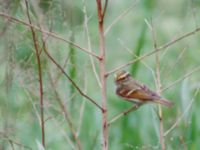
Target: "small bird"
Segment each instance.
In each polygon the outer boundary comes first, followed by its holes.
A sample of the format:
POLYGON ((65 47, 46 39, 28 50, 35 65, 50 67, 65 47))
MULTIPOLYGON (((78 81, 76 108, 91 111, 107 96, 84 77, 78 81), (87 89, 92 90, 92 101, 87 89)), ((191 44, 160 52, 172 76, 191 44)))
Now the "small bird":
POLYGON ((165 99, 164 99, 155 92, 151 90, 146 86, 133 79, 133 77, 127 72, 123 70, 121 70, 115 74, 115 83, 117 87, 116 88, 116 94, 121 97, 128 101, 136 103, 136 104, 140 103, 152 102, 161 104, 168 107, 172 107, 173 105, 173 103, 165 99))

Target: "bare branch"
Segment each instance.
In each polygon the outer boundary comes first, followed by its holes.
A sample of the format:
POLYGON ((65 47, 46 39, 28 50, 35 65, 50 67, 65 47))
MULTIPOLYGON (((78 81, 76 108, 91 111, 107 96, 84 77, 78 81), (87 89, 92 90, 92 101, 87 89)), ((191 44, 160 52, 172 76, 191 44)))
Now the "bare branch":
MULTIPOLYGON (((88 23, 88 19, 86 6, 86 2, 87 1, 83 0, 83 4, 84 2, 83 6, 84 20, 84 25, 87 38, 88 47, 88 51, 92 52, 90 51, 92 51, 91 48, 91 42, 89 34, 88 23)), ((100 87, 101 87, 101 83, 98 75, 96 69, 94 62, 94 61, 91 55, 90 54, 90 59, 92 67, 92 69, 96 78, 97 82, 99 86, 100 87)))
POLYGON ((105 3, 103 11, 103 15, 102 15, 104 19, 105 15, 107 8, 108 4, 108 0, 105 0, 105 3))
MULTIPOLYGON (((85 109, 85 100, 83 100, 80 108, 79 119, 79 121, 77 131, 77 135, 81 134, 80 133, 81 128, 83 120, 83 117, 85 109)), ((87 90, 87 73, 85 68, 84 75, 84 91, 86 94, 87 90)))
POLYGON ((102 133, 103 139, 102 150, 108 150, 108 134, 107 117, 107 103, 106 86, 106 76, 105 78, 106 70, 105 49, 105 45, 104 28, 104 20, 102 6, 101 0, 96 0, 97 6, 98 15, 98 19, 99 37, 99 47, 100 55, 101 59, 99 60, 100 64, 100 70, 101 88, 101 97, 102 107, 104 111, 102 113, 102 133))
POLYGON ((6 14, 2 12, 0 12, 0 16, 1 16, 8 19, 8 20, 18 22, 16 23, 20 23, 26 26, 30 27, 43 33, 55 38, 65 42, 72 45, 77 48, 86 53, 98 59, 99 61, 100 57, 94 53, 89 51, 86 49, 81 47, 77 44, 60 36, 55 33, 44 30, 40 30, 42 29, 36 26, 21 20, 14 17, 6 14))
MULTIPOLYGON (((28 146, 24 145, 21 143, 17 141, 15 141, 12 139, 8 137, 1 137, 2 140, 6 140, 11 143, 12 143, 13 148, 14 147, 14 144, 20 147, 20 148, 32 150, 32 148, 28 146)), ((14 150, 15 149, 13 149, 13 150, 14 150)))
POLYGON ((199 66, 195 68, 191 71, 178 79, 166 87, 161 90, 162 92, 168 89, 176 84, 180 82, 186 78, 190 76, 195 72, 200 71, 200 66, 199 66))
POLYGON ((115 24, 122 18, 132 10, 132 8, 134 8, 137 4, 137 2, 136 2, 128 8, 117 17, 106 29, 104 35, 106 35, 115 24))
POLYGON ((119 114, 114 117, 113 116, 113 120, 112 118, 108 123, 108 127, 109 126, 113 123, 118 120, 122 117, 127 115, 131 112, 135 111, 140 107, 144 104, 143 103, 139 103, 139 104, 134 105, 130 108, 127 110, 126 110, 119 114))
POLYGON ((98 102, 96 102, 82 91, 78 86, 70 77, 64 70, 56 61, 49 53, 46 48, 44 51, 48 58, 58 67, 65 76, 77 90, 80 94, 95 105, 102 111, 103 111, 103 108, 98 104, 96 103, 98 102))
MULTIPOLYGON (((42 144, 45 149, 45 130, 44 113, 44 107, 43 90, 43 85, 42 74, 42 70, 40 56, 38 44, 38 40, 37 39, 36 34, 33 27, 29 26, 31 30, 34 46, 35 48, 37 61, 38 65, 38 69, 39 83, 40 100, 40 112, 41 110, 40 114, 41 120, 42 138, 42 144)), ((28 1, 26 0, 25 1, 26 7, 26 11, 29 22, 29 24, 32 24, 30 16, 29 11, 28 1)))
MULTIPOLYGON (((158 113, 157 113, 158 115, 160 128, 159 129, 160 142, 162 150, 165 150, 166 149, 165 142, 164 132, 163 119, 163 115, 162 108, 160 104, 158 104, 158 113)), ((160 96, 161 94, 161 89, 162 85, 161 85, 160 68, 160 58, 159 53, 156 53, 155 57, 156 65, 156 86, 157 92, 160 96)), ((157 50, 157 46, 156 35, 152 20, 151 21, 149 24, 147 21, 146 19, 146 21, 150 29, 152 36, 154 50, 157 50)))
POLYGON ((200 31, 200 27, 196 28, 196 29, 181 36, 167 43, 162 46, 161 46, 157 49, 163 50, 161 49, 165 49, 178 42, 182 40, 182 39, 186 39, 185 38, 195 34, 200 31))
MULTIPOLYGON (((74 128, 74 126, 71 119, 66 107, 63 102, 59 95, 59 93, 58 93, 54 84, 54 82, 50 73, 49 72, 50 76, 50 82, 53 88, 56 98, 57 101, 60 106, 61 109, 64 114, 65 117, 68 125, 70 129, 73 136, 73 140, 75 140, 77 144, 79 150, 83 149, 82 148, 81 143, 74 128)), ((43 45, 45 46, 44 39, 43 41, 43 45)), ((44 49, 46 49, 45 47, 44 49)))
MULTIPOLYGON (((141 62, 152 74, 154 81, 156 81, 155 72, 153 69, 154 68, 151 68, 148 64, 141 60, 141 62)), ((125 49, 126 50, 137 59, 139 56, 138 56, 134 53, 128 48, 126 46, 124 43, 124 41, 123 43, 120 39, 120 41, 125 49)))
POLYGON ((141 56, 134 60, 130 61, 127 63, 116 68, 111 70, 112 71, 107 72, 106 77, 113 73, 114 73, 119 70, 123 68, 127 67, 132 64, 133 64, 138 61, 143 59, 156 53, 171 46, 176 43, 186 38, 187 37, 188 37, 195 34, 200 31, 200 27, 199 27, 194 30, 183 35, 178 38, 175 38, 177 39, 171 41, 166 44, 163 44, 165 45, 159 47, 155 50, 154 50, 151 52, 145 54, 141 56))
POLYGON ((177 58, 172 67, 171 66, 169 70, 164 69, 168 72, 164 73, 165 77, 164 75, 164 80, 166 80, 169 76, 170 78, 170 75, 174 69, 175 69, 177 65, 180 61, 183 55, 186 50, 186 48, 183 48, 177 58))
POLYGON ((194 103, 195 99, 195 98, 199 92, 200 89, 198 88, 195 92, 195 93, 191 101, 188 105, 186 109, 184 111, 178 118, 174 124, 170 127, 171 128, 167 130, 164 134, 164 136, 167 136, 180 122, 186 114, 191 108, 193 103, 194 103))

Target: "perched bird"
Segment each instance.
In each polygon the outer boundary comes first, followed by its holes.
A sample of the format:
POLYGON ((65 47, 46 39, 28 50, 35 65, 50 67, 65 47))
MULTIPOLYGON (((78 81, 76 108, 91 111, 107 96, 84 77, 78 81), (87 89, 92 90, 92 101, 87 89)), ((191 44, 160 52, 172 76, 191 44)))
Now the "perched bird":
POLYGON ((164 99, 155 92, 151 90, 146 86, 133 79, 133 77, 127 72, 123 70, 118 72, 115 75, 116 93, 119 96, 123 98, 128 101, 136 103, 142 103, 151 102, 158 103, 164 105, 168 107, 172 107, 173 105, 173 103, 165 99, 164 99))

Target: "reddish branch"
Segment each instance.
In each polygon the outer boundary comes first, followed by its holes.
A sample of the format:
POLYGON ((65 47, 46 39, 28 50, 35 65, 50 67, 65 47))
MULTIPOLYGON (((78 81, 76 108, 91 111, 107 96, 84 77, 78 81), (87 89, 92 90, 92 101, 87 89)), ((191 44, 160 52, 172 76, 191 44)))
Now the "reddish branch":
MULTIPOLYGON (((30 26, 31 31, 34 45, 35 48, 37 61, 38 65, 38 69, 39 83, 40 100, 40 112, 41 121, 42 137, 42 144, 44 148, 45 146, 45 129, 44 114, 44 106, 43 91, 43 87, 42 72, 41 62, 40 58, 40 54, 38 46, 38 42, 37 39, 36 34, 33 27, 30 26)), ((26 8, 28 19, 30 24, 32 24, 30 17, 28 4, 27 0, 25 0, 26 8)))
POLYGON ((99 41, 100 59, 100 70, 101 88, 101 95, 102 107, 104 111, 102 111, 102 128, 103 142, 102 149, 104 150, 108 150, 108 130, 107 113, 107 107, 106 88, 106 79, 105 58, 105 46, 104 29, 104 19, 105 13, 107 6, 107 1, 106 3, 103 11, 102 6, 101 0, 96 0, 97 4, 98 15, 99 31, 99 41))
POLYGON ((105 15, 107 8, 108 4, 108 0, 105 1, 104 9, 102 14, 102 18, 106 17, 105 16, 105 15))

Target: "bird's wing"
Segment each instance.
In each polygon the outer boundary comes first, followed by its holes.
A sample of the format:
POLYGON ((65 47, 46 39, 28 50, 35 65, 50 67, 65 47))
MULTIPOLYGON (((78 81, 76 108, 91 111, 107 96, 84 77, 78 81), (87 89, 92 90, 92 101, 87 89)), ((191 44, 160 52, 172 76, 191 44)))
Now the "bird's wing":
POLYGON ((132 98, 133 99, 148 100, 155 98, 153 97, 148 93, 146 91, 140 90, 133 90, 135 91, 130 91, 126 94, 126 98, 131 99, 132 98))
POLYGON ((130 99, 133 98, 142 100, 146 101, 147 100, 160 99, 160 96, 156 93, 152 91, 147 87, 146 86, 141 84, 137 84, 137 88, 132 88, 132 91, 131 89, 128 93, 127 91, 126 98, 130 99))

